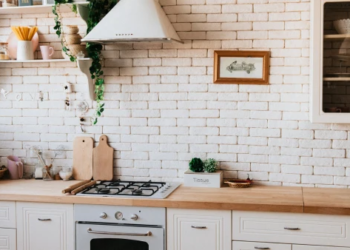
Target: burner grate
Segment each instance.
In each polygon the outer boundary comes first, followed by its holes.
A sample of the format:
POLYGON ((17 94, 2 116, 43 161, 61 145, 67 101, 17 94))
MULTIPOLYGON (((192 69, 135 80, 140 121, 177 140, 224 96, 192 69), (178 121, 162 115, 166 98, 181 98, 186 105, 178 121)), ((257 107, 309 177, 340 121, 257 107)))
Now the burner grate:
POLYGON ((116 180, 118 181, 103 181, 88 188, 82 191, 81 194, 98 195, 106 195, 127 196, 142 196, 149 197, 153 195, 161 189, 161 188, 167 184, 164 182, 154 182, 126 181, 116 180))

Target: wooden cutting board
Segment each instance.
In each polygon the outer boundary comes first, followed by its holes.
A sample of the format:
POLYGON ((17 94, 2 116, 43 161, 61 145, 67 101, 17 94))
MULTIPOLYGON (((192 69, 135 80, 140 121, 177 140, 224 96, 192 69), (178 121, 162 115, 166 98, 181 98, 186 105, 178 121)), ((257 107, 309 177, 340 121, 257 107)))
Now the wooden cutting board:
POLYGON ((90 137, 76 137, 73 144, 73 176, 75 180, 91 180, 92 178, 93 156, 93 139, 90 137))
POLYGON ((103 181, 101 180, 108 181, 113 179, 113 154, 114 150, 113 148, 108 146, 108 139, 106 135, 102 135, 99 140, 99 144, 93 151, 93 160, 94 164, 93 171, 93 179, 103 181))

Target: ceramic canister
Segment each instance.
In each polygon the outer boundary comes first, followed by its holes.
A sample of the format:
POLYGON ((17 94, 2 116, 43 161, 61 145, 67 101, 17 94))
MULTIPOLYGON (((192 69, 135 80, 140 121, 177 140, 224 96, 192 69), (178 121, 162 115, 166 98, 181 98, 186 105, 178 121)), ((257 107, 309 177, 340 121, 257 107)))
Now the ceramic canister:
POLYGON ((34 56, 33 49, 32 41, 18 41, 17 48, 17 60, 21 61, 30 60, 34 60, 34 56))

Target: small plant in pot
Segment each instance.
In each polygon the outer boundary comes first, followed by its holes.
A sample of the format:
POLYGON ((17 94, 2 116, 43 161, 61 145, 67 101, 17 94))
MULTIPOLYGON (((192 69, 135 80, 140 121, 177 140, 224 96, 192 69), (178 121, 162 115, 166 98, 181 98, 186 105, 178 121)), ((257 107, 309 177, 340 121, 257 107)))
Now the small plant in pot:
POLYGON ((223 175, 222 171, 217 171, 218 162, 214 159, 211 158, 204 161, 204 162, 199 158, 193 158, 189 163, 189 170, 186 171, 184 177, 185 186, 200 187, 214 187, 218 188, 221 187, 223 180, 223 175))

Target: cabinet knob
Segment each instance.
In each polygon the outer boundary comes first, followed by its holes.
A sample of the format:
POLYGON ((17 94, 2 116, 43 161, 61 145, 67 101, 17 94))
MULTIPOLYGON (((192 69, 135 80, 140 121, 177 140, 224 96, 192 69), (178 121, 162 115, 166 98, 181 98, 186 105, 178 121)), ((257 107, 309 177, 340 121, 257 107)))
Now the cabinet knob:
POLYGON ((136 221, 137 219, 138 221, 138 217, 139 218, 137 214, 132 214, 130 218, 131 219, 136 221))
POLYGON ((104 213, 101 213, 99 217, 103 219, 106 219, 107 218, 107 214, 103 212, 104 213))

